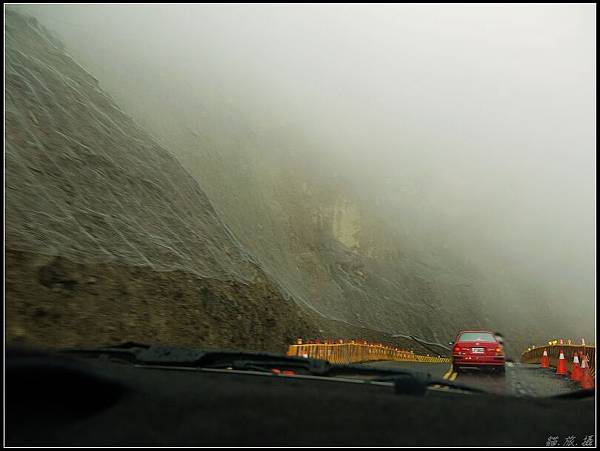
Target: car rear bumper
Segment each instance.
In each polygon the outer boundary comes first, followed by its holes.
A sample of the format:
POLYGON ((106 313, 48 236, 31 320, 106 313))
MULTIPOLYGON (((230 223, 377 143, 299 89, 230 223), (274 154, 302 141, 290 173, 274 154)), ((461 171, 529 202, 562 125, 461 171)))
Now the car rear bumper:
POLYGON ((483 359, 478 360, 465 358, 461 357, 462 358, 453 358, 452 362, 454 366, 469 367, 493 366, 497 367, 501 366, 505 366, 505 358, 496 357, 483 359))

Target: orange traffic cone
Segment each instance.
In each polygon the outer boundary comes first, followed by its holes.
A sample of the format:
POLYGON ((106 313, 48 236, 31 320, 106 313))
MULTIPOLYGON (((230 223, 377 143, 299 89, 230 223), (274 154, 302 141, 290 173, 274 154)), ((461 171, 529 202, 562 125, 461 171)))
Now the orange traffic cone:
POLYGON ((581 369, 582 373, 580 383, 581 389, 593 389, 595 385, 594 379, 589 368, 587 356, 583 356, 582 361, 581 369))
POLYGON ((563 351, 561 349, 559 356, 556 373, 558 375, 567 375, 567 371, 566 362, 563 351))
POLYGON ((549 368, 549 359, 548 354, 546 349, 544 349, 543 354, 540 360, 541 369, 542 368, 549 368))
POLYGON ((581 371, 579 359, 577 352, 574 353, 574 354, 571 372, 571 380, 576 381, 580 381, 581 379, 581 371))

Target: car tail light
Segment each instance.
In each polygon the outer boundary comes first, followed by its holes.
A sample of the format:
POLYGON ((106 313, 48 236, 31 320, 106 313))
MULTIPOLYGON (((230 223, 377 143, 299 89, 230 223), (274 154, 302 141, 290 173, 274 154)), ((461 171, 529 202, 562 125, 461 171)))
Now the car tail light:
POLYGON ((499 355, 503 355, 503 352, 502 348, 498 347, 495 350, 496 354, 499 355))
POLYGON ((459 346, 455 346, 453 350, 454 355, 455 354, 459 354, 461 350, 461 348, 459 346))

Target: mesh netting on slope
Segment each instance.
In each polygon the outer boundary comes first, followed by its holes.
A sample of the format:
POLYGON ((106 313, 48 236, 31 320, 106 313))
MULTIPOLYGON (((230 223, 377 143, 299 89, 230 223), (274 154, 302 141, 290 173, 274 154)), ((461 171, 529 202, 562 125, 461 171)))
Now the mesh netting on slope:
POLYGON ((134 265, 146 265, 158 270, 184 270, 206 277, 252 280, 255 275, 255 265, 217 216, 208 199, 195 182, 172 156, 154 142, 100 90, 95 79, 72 60, 54 40, 33 20, 7 11, 6 18, 5 114, 6 138, 5 154, 6 174, 6 248, 62 256, 83 262, 101 262, 112 261, 134 265))
MULTIPOLYGON (((216 143, 206 142, 207 154, 201 155, 193 172, 221 210, 218 216, 203 191, 171 155, 153 141, 99 89, 96 80, 65 54, 60 45, 33 22, 7 12, 6 42, 6 247, 65 257, 81 262, 114 262, 148 266, 158 270, 184 270, 201 276, 242 280, 254 279, 256 265, 218 218, 223 217, 273 281, 300 304, 331 318, 391 332, 408 332, 432 339, 455 331, 459 318, 474 316, 465 308, 473 296, 446 283, 423 283, 439 279, 436 268, 422 268, 407 259, 377 267, 368 264, 363 275, 343 265, 355 261, 335 242, 320 235, 326 226, 314 228, 309 224, 312 213, 328 203, 329 196, 316 196, 317 204, 310 206, 292 181, 294 171, 281 175, 281 161, 265 161, 264 152, 257 156, 260 170, 252 173, 251 164, 240 164, 240 155, 227 156, 216 143), (251 187, 252 180, 268 178, 271 172, 278 174, 274 183, 251 187), (457 303, 463 315, 455 315, 457 303)), ((213 136, 220 125, 227 140, 246 142, 246 135, 235 136, 236 127, 227 122, 219 123, 218 115, 213 124, 208 116, 202 120, 206 130, 202 138, 213 136)), ((174 114, 150 129, 157 130, 168 121, 176 121, 174 114)), ((283 144, 276 141, 257 144, 275 148, 283 144)))

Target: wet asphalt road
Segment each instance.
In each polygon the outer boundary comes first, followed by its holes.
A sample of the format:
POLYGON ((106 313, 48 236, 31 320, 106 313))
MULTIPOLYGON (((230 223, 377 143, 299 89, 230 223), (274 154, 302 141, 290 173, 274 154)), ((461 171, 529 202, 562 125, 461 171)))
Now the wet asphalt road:
POLYGON ((401 362, 393 361, 382 361, 366 363, 367 366, 392 369, 406 369, 429 373, 435 377, 453 380, 459 383, 475 387, 493 393, 527 397, 531 396, 538 397, 551 396, 578 390, 580 386, 567 378, 555 375, 555 371, 551 369, 541 369, 538 365, 507 362, 506 370, 504 375, 490 373, 476 369, 463 369, 458 373, 452 370, 450 364, 434 363, 401 362))

